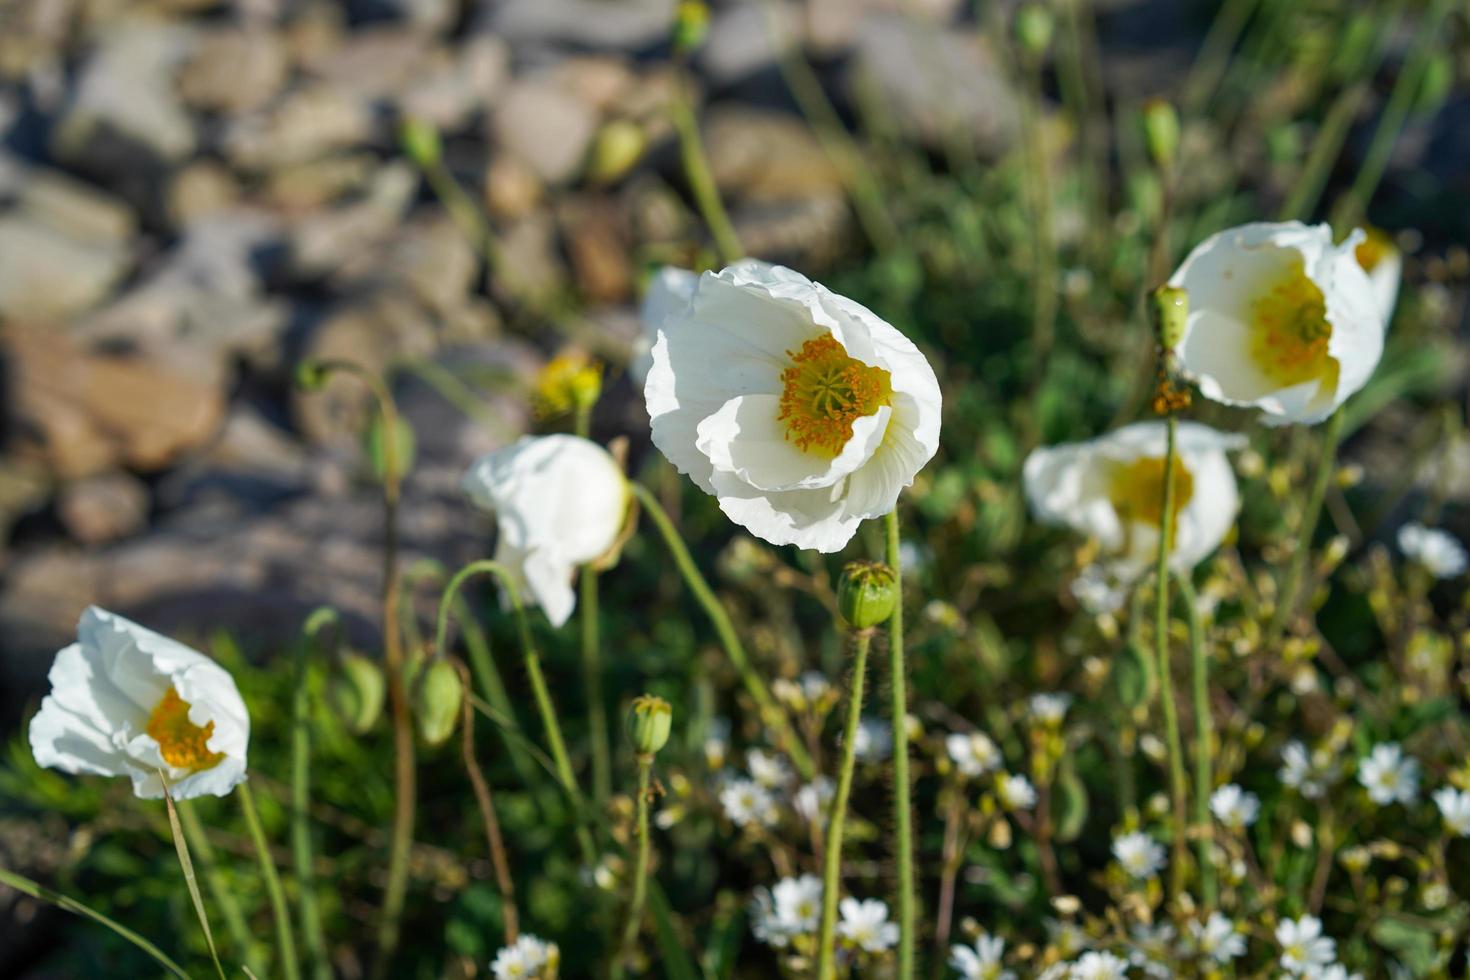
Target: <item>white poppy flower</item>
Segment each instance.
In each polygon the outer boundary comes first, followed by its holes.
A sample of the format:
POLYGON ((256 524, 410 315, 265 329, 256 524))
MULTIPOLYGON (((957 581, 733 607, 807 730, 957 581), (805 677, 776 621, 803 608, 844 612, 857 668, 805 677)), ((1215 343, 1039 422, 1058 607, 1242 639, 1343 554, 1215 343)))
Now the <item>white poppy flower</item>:
POLYGON ((628 366, 629 375, 640 387, 644 385, 653 362, 652 350, 659 328, 667 317, 686 308, 700 279, 699 274, 673 266, 665 266, 658 269, 649 280, 639 311, 641 333, 633 345, 628 366))
MULTIPOLYGON (((1137 578, 1156 561, 1162 504, 1167 431, 1163 422, 1139 422, 1090 441, 1038 448, 1027 458, 1022 475, 1031 512, 1043 523, 1070 527, 1099 540, 1109 574, 1126 581, 1137 578)), ((1217 548, 1231 528, 1239 508, 1237 485, 1225 452, 1245 445, 1244 437, 1221 433, 1197 423, 1181 422, 1177 426, 1174 528, 1174 549, 1169 562, 1177 570, 1188 570, 1217 548)))
POLYGON ((1353 252, 1365 236, 1359 230, 1335 246, 1329 225, 1308 226, 1296 221, 1283 223, 1252 223, 1215 234, 1194 249, 1168 282, 1188 292, 1189 310, 1184 336, 1177 349, 1183 369, 1207 398, 1227 404, 1260 408, 1267 424, 1320 423, 1366 383, 1382 355, 1386 321, 1373 286, 1353 252))
POLYGON ((555 627, 563 626, 576 606, 572 582, 575 568, 603 557, 616 546, 627 516, 630 495, 624 475, 614 458, 598 444, 572 435, 558 434, 538 437, 528 436, 485 456, 469 467, 461 486, 476 504, 496 514, 498 533, 495 561, 507 567, 527 605, 539 605, 555 627))
POLYGON ((130 777, 137 797, 154 799, 163 797, 161 770, 175 799, 227 795, 246 778, 246 759, 250 730, 249 714, 231 676, 213 660, 173 640, 98 607, 88 607, 78 625, 78 642, 58 652, 49 674, 51 689, 29 727, 29 742, 37 764, 71 773, 130 777))
POLYGON ((766 541, 833 553, 846 545, 862 520, 886 514, 938 448, 941 394, 932 368, 911 341, 867 309, 786 268, 746 261, 702 276, 688 305, 661 321, 644 392, 655 445, 704 491, 717 497, 726 516, 766 541))
POLYGON ((1470 564, 1465 548, 1451 535, 1441 530, 1429 528, 1417 523, 1409 523, 1400 528, 1397 537, 1399 548, 1406 556, 1418 562, 1436 578, 1444 579, 1453 578, 1463 573, 1470 564))
POLYGON ((1367 274, 1386 326, 1391 320, 1401 280, 1403 259, 1392 238, 1380 229, 1368 227, 1363 229, 1364 237, 1355 247, 1354 257, 1367 274))

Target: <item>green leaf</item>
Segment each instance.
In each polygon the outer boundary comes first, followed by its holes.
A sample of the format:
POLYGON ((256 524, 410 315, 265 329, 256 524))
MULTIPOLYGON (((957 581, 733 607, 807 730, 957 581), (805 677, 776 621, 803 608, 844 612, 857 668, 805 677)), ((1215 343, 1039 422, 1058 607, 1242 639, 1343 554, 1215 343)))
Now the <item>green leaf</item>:
POLYGON ((674 914, 662 889, 657 882, 649 881, 648 905, 654 917, 656 937, 662 960, 660 965, 667 980, 699 980, 699 973, 683 946, 673 919, 674 914))

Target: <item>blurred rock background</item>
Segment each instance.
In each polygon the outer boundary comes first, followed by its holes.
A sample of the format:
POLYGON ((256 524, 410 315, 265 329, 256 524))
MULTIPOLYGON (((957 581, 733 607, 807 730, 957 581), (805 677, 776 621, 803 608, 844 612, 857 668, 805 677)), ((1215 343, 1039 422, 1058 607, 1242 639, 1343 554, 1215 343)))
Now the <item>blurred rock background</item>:
MULTIPOLYGON (((609 362, 627 431, 640 432, 633 385, 616 379, 636 331, 641 277, 658 262, 695 263, 708 243, 690 204, 668 115, 673 0, 10 0, 0 4, 0 420, 0 719, 13 720, 86 603, 99 602, 164 628, 249 626, 265 642, 295 630, 305 609, 328 601, 371 622, 377 589, 379 504, 357 443, 365 403, 347 381, 320 397, 293 391, 290 368, 301 356, 339 356, 391 374, 420 445, 403 512, 408 555, 457 563, 482 551, 487 525, 460 500, 456 481, 469 460, 526 429, 524 384, 568 336, 609 362), (442 133, 446 168, 491 217, 497 260, 493 271, 399 148, 400 124, 412 116, 442 133)), ((1014 146, 1019 105, 969 6, 956 0, 753 0, 713 4, 708 39, 690 65, 714 174, 748 252, 819 274, 866 248, 837 170, 792 99, 779 59, 799 49, 837 109, 875 139, 900 141, 938 159, 960 146, 983 165, 1014 146)), ((1193 60, 1215 5, 1164 0, 1109 0, 1096 6, 1110 99, 1128 103, 1176 90, 1193 60)), ((1395 170, 1430 168, 1463 194, 1470 115, 1458 102, 1408 138, 1395 170)))

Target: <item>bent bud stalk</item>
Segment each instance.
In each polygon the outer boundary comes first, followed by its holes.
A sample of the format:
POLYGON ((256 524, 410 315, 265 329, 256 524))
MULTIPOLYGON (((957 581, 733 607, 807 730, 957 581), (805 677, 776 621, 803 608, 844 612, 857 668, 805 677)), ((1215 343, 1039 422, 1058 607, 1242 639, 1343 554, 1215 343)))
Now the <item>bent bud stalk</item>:
POLYGON ((842 754, 837 785, 832 802, 827 832, 824 844, 823 900, 819 939, 818 980, 831 980, 836 977, 835 958, 835 930, 841 875, 841 856, 845 817, 854 772, 858 729, 860 724, 866 666, 873 629, 869 627, 857 630, 847 714, 843 732, 842 754))
POLYGON ((472 697, 468 693, 471 687, 468 668, 461 661, 453 660, 453 664, 460 676, 466 693, 461 702, 462 759, 472 786, 485 829, 488 849, 500 894, 505 945, 513 946, 518 938, 518 912, 515 898, 514 885, 489 783, 485 778, 475 756, 472 697))

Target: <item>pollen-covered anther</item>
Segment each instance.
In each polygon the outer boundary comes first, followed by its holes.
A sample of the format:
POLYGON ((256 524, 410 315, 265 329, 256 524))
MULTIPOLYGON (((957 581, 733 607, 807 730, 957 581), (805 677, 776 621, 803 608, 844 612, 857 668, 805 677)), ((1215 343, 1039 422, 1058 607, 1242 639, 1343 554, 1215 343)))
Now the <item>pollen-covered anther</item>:
POLYGON ((832 458, 838 456, 852 436, 855 421, 875 413, 891 402, 892 390, 889 372, 852 358, 831 333, 804 342, 799 351, 786 351, 792 362, 780 375, 783 385, 778 420, 785 423, 787 439, 803 451, 832 458))
POLYGON ((1322 292, 1305 273, 1302 261, 1294 261, 1286 273, 1257 298, 1253 307, 1254 320, 1251 341, 1251 355, 1261 370, 1276 383, 1291 386, 1313 380, 1323 380, 1335 385, 1338 366, 1327 350, 1333 327, 1326 317, 1325 301, 1322 292))
POLYGON ((146 725, 146 733, 159 744, 161 756, 171 767, 193 771, 208 769, 222 760, 225 755, 209 751, 207 746, 215 727, 212 721, 200 728, 189 719, 190 704, 181 698, 174 687, 170 686, 151 713, 146 725))

